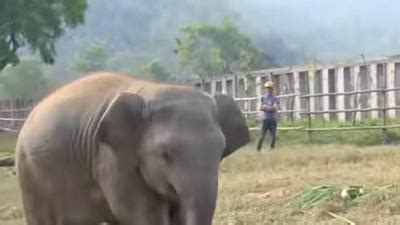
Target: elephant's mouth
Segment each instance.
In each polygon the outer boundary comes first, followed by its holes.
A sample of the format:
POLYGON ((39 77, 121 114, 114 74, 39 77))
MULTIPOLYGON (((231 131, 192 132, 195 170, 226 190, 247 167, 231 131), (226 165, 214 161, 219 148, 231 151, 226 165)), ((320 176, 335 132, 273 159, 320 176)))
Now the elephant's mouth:
POLYGON ((168 215, 170 223, 170 225, 178 225, 183 224, 179 221, 181 221, 181 208, 178 194, 176 189, 171 183, 167 184, 167 195, 165 196, 168 202, 168 215))
POLYGON ((171 202, 169 205, 169 209, 168 214, 170 222, 171 225, 179 225, 180 223, 180 207, 178 202, 171 202))

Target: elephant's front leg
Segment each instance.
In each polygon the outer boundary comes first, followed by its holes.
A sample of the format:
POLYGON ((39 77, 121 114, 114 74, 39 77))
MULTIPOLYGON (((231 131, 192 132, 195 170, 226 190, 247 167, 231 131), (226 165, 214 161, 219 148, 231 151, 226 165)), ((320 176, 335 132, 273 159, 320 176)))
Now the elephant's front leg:
POLYGON ((168 203, 165 201, 158 195, 147 187, 144 182, 138 171, 126 162, 121 162, 112 151, 101 151, 99 161, 97 172, 97 179, 108 203, 112 212, 120 225, 170 225, 169 210, 168 203))

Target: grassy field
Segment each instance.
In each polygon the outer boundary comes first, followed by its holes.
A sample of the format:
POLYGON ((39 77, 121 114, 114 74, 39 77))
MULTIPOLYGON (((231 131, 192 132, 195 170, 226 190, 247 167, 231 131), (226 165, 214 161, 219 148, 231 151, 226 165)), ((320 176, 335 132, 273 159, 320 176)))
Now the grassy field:
POLYGON ((0 132, 0 157, 3 157, 1 156, 12 154, 12 149, 14 149, 16 141, 16 136, 17 135, 8 133, 0 132))
POLYGON ((310 187, 326 184, 340 186, 352 185, 381 186, 400 183, 400 152, 398 147, 390 146, 361 147, 332 145, 294 145, 280 148, 273 151, 268 151, 258 154, 252 149, 244 149, 231 157, 222 164, 220 176, 220 191, 218 201, 218 207, 215 219, 215 224, 333 224, 347 224, 340 220, 328 215, 326 211, 346 218, 358 224, 400 224, 400 190, 395 190, 363 197, 356 202, 346 202, 337 196, 322 202, 312 209, 302 210, 288 206, 289 199, 294 195, 310 187))
MULTIPOLYGON (((246 147, 223 161, 220 171, 219 193, 214 223, 219 225, 268 224, 346 224, 343 220, 335 218, 327 213, 346 218, 358 224, 400 224, 400 190, 396 189, 389 191, 362 196, 356 201, 346 201, 339 197, 334 195, 317 204, 313 208, 301 210, 288 204, 292 196, 310 187, 327 184, 343 187, 347 185, 365 185, 369 187, 398 184, 400 180, 400 149, 396 146, 357 147, 349 145, 283 145, 272 151, 266 150, 258 154, 252 145, 246 147)), ((0 169, 0 225, 23 225, 21 206, 15 177, 10 169, 0 169)), ((0 137, 3 142, 1 149, 12 149, 13 144, 10 138, 0 137)))
MULTIPOLYGON (((312 132, 311 136, 308 136, 308 133, 303 131, 286 131, 280 130, 278 133, 278 138, 281 145, 306 144, 330 144, 334 143, 355 145, 360 146, 366 146, 386 144, 400 144, 400 128, 396 128, 394 129, 389 129, 384 132, 378 129, 370 130, 337 131, 321 132, 312 132)), ((312 124, 312 128, 340 128, 353 127, 352 121, 328 121, 320 119, 313 119, 312 124)), ((282 119, 279 122, 278 126, 283 127, 308 127, 308 120, 304 120, 289 121, 282 119)), ((364 119, 366 120, 357 121, 355 127, 376 126, 382 126, 383 124, 381 120, 375 119, 364 119)), ((392 119, 387 121, 387 125, 396 125, 400 124, 400 119, 392 119)), ((248 123, 250 127, 258 127, 261 125, 255 120, 249 120, 248 123)), ((256 131, 252 134, 256 136, 260 133, 256 131)))

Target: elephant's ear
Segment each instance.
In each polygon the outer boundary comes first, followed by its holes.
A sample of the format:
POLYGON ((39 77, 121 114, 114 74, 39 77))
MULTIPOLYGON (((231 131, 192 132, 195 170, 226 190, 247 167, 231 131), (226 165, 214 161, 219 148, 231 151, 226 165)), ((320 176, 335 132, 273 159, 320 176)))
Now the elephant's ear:
POLYGON ((100 119, 97 134, 101 141, 103 141, 114 147, 123 146, 129 146, 133 139, 137 141, 140 136, 145 125, 146 109, 146 103, 142 96, 132 93, 122 92, 109 102, 100 119))
POLYGON ((225 136, 226 142, 226 147, 223 153, 222 159, 227 156, 236 150, 250 142, 250 135, 248 127, 246 123, 243 115, 240 109, 232 97, 225 95, 220 94, 215 96, 216 103, 218 108, 218 118, 220 126, 222 131, 225 136))

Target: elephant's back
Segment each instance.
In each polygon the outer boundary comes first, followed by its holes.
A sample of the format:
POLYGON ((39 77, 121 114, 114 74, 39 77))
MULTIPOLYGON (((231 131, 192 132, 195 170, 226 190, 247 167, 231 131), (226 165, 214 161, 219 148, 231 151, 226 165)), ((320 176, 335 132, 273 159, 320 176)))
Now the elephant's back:
POLYGON ((68 144, 69 138, 71 138, 75 129, 96 110, 105 100, 119 91, 127 88, 132 81, 129 77, 118 74, 102 72, 87 75, 60 87, 39 102, 30 113, 20 131, 17 143, 17 151, 25 151, 30 152, 42 148, 42 145, 55 145, 55 146, 68 144), (33 148, 26 148, 22 150, 24 146, 36 146, 33 148))
POLYGON ((88 101, 92 102, 98 100, 103 97, 114 93, 127 88, 133 81, 133 79, 127 76, 121 74, 104 72, 99 72, 97 73, 91 73, 60 87, 41 101, 37 106, 46 105, 52 106, 50 105, 66 102, 69 100, 75 100, 88 101))
POLYGON ((110 72, 97 72, 88 74, 83 77, 73 81, 57 89, 41 101, 36 108, 48 108, 68 104, 73 104, 75 108, 86 108, 92 106, 102 103, 104 99, 111 98, 121 92, 126 91, 139 94, 146 97, 150 97, 158 93, 163 90, 171 88, 192 88, 189 86, 167 83, 162 83, 141 79, 133 78, 123 74, 110 72), (86 107, 78 107, 79 104, 85 104, 86 107))
POLYGON ((39 130, 48 133, 57 129, 62 129, 69 133, 79 123, 86 120, 97 110, 110 99, 117 95, 119 92, 128 91, 134 93, 138 93, 144 96, 149 97, 158 93, 161 91, 172 87, 187 88, 187 86, 163 83, 158 83, 141 79, 136 79, 122 74, 109 72, 98 72, 88 74, 57 89, 37 104, 28 117, 21 131, 38 133, 39 130))

